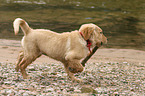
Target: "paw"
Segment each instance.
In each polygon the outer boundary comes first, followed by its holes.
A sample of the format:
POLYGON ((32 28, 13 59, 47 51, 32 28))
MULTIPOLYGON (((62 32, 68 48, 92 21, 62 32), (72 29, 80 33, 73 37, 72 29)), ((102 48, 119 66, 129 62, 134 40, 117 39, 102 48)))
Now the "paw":
POLYGON ((32 77, 28 75, 23 75, 23 79, 31 79, 32 77))

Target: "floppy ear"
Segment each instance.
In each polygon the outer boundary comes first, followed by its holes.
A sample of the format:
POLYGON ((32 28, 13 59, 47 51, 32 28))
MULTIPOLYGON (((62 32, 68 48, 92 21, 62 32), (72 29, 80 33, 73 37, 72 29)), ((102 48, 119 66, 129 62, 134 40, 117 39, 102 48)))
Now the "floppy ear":
POLYGON ((94 30, 94 28, 92 27, 86 26, 79 31, 82 32, 84 39, 87 40, 89 39, 91 35, 94 30))

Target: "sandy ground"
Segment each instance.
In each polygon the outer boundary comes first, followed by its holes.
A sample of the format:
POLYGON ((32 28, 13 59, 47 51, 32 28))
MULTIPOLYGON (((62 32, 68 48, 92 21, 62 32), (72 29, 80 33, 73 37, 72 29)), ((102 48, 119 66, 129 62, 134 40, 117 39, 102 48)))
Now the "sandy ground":
POLYGON ((122 49, 100 48, 88 62, 85 67, 83 72, 76 74, 76 77, 81 79, 84 81, 81 83, 72 83, 71 80, 67 79, 67 75, 64 70, 62 66, 62 64, 58 64, 59 62, 49 58, 45 56, 43 56, 37 59, 32 65, 28 66, 27 71, 30 73, 28 73, 31 77, 31 79, 22 79, 22 76, 17 73, 14 68, 15 66, 14 64, 17 58, 18 53, 21 49, 20 45, 20 41, 0 39, 0 93, 4 96, 12 96, 17 95, 26 96, 35 95, 40 96, 44 95, 48 96, 49 95, 53 95, 76 96, 95 96, 94 94, 105 96, 144 96, 145 86, 144 88, 145 82, 145 65, 145 51, 142 51, 130 49, 122 49))
MULTIPOLYGON (((97 50, 97 51, 91 58, 88 62, 120 62, 137 63, 145 63, 145 51, 136 50, 132 49, 119 49, 105 48, 101 48, 97 50)), ((15 63, 18 54, 21 49, 21 46, 20 41, 12 40, 10 40, 0 39, 0 62, 2 62, 15 63)), ((39 63, 37 64, 46 63, 58 63, 58 61, 56 61, 47 57, 48 56, 41 56, 41 57, 37 59, 34 63, 39 63)))

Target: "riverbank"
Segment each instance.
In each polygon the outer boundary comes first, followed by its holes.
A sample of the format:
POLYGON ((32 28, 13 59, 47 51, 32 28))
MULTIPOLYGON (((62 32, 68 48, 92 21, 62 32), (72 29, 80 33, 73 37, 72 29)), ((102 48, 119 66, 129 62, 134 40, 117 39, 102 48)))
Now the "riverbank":
MULTIPOLYGON (((98 49, 96 53, 93 56, 88 62, 101 62, 99 63, 104 62, 104 63, 107 62, 121 62, 138 63, 145 63, 145 51, 136 50, 132 49, 119 49, 105 48, 102 48, 98 49)), ((20 50, 21 50, 21 46, 20 41, 12 40, 10 40, 0 39, 0 61, 3 62, 8 62, 15 63, 17 56, 20 50)), ((54 62, 55 63, 59 61, 56 61, 47 57, 48 56, 42 56, 35 61, 37 63, 50 63, 54 62)))
POLYGON ((103 95, 116 95, 116 96, 120 95, 124 96, 127 95, 142 96, 144 95, 145 87, 145 69, 145 62, 144 57, 145 59, 145 53, 144 51, 129 49, 114 49, 100 48, 95 54, 87 63, 85 68, 83 72, 79 74, 76 74, 76 77, 81 79, 84 81, 81 83, 73 83, 67 78, 67 74, 66 74, 62 65, 60 62, 56 61, 45 56, 43 56, 39 58, 29 66, 28 65, 27 71, 28 73, 31 77, 31 79, 22 79, 21 75, 14 70, 15 66, 15 62, 18 54, 21 49, 20 45, 20 41, 0 39, 0 74, 0 94, 5 95, 22 95, 43 96, 50 95, 79 96, 88 96, 96 94, 103 95), (18 75, 19 77, 16 76, 18 75))

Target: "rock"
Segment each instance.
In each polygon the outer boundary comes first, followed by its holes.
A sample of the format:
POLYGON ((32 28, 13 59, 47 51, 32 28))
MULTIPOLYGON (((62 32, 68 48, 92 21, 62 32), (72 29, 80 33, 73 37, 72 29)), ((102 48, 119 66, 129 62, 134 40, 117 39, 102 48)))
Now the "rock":
POLYGON ((51 75, 57 75, 57 72, 52 72, 51 75))
POLYGON ((95 90, 91 87, 82 87, 81 90, 82 93, 90 93, 97 94, 97 91, 95 90))
POLYGON ((46 72, 41 73, 42 76, 47 77, 48 73, 46 72))
POLYGON ((42 83, 40 84, 47 86, 49 86, 51 83, 47 81, 42 81, 42 83))
POLYGON ((73 92, 74 90, 74 88, 69 88, 68 87, 67 92, 73 92))
POLYGON ((119 96, 119 93, 117 92, 112 93, 116 96, 119 96))
POLYGON ((4 84, 6 85, 10 85, 11 83, 11 81, 5 81, 4 84))
POLYGON ((8 90, 7 93, 10 94, 14 92, 12 90, 8 90))
POLYGON ((35 68, 31 68, 31 69, 28 70, 30 71, 36 71, 36 69, 35 68))
POLYGON ((0 85, 4 84, 4 81, 0 81, 0 85))
POLYGON ((27 93, 23 93, 23 96, 29 96, 29 94, 27 93))
POLYGON ((81 93, 81 90, 75 89, 77 90, 74 90, 75 93, 81 93))
POLYGON ((54 89, 52 88, 47 88, 49 89, 45 89, 44 93, 53 92, 54 92, 54 89))

